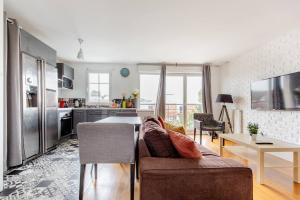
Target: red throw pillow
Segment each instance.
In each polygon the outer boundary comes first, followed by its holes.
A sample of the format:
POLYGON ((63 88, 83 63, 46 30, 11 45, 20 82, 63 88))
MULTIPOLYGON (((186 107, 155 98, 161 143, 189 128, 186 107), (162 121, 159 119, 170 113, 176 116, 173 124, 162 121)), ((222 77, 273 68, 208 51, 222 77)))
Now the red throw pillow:
POLYGON ((164 119, 160 116, 158 116, 158 119, 161 124, 162 128, 166 129, 165 128, 165 123, 164 119))
POLYGON ((196 142, 195 142, 187 136, 180 133, 175 132, 170 130, 167 130, 168 133, 172 142, 176 149, 179 154, 180 155, 185 158, 197 159, 201 159, 202 158, 202 154, 196 142))

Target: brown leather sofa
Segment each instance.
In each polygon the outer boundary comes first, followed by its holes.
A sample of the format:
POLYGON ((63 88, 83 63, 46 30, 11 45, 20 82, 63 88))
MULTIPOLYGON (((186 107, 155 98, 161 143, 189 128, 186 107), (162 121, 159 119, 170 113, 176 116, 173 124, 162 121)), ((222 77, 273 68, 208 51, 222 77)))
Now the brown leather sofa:
POLYGON ((143 131, 139 138, 140 178, 140 200, 253 200, 253 182, 251 169, 231 159, 222 158, 202 146, 199 145, 203 155, 203 159, 199 160, 195 160, 182 158, 165 158, 151 157, 149 151, 143 138, 143 131))

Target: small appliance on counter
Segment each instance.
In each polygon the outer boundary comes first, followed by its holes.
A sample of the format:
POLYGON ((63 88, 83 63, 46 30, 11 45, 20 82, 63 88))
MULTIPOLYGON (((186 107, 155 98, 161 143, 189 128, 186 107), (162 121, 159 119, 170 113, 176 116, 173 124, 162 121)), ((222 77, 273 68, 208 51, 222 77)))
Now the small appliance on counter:
POLYGON ((76 107, 74 108, 83 107, 85 106, 85 99, 83 98, 60 98, 58 99, 59 105, 59 107, 62 108, 71 108, 76 107))
POLYGON ((65 106, 65 101, 64 100, 60 100, 59 103, 59 108, 64 108, 65 106))
POLYGON ((74 102, 74 107, 76 108, 80 107, 80 103, 78 99, 75 99, 74 102))

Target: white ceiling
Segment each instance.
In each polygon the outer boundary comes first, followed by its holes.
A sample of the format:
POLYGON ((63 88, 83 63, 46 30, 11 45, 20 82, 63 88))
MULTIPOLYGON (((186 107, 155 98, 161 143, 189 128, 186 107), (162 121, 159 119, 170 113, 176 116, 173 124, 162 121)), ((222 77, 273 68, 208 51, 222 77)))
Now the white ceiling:
POLYGON ((240 54, 290 30, 300 28, 300 0, 183 0, 5 0, 4 6, 9 16, 17 19, 22 27, 57 50, 59 58, 75 61, 79 46, 76 38, 80 37, 85 40, 83 47, 86 62, 174 62, 197 63, 223 61, 229 60, 233 56, 240 54))

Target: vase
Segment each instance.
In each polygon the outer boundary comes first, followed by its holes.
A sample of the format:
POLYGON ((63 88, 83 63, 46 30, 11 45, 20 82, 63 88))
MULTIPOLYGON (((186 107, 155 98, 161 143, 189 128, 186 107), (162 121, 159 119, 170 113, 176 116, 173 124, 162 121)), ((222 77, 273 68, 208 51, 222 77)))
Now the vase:
POLYGON ((257 135, 258 134, 252 134, 251 137, 252 141, 256 141, 257 135))
POLYGON ((138 99, 136 98, 132 100, 133 106, 134 108, 138 108, 138 99))

